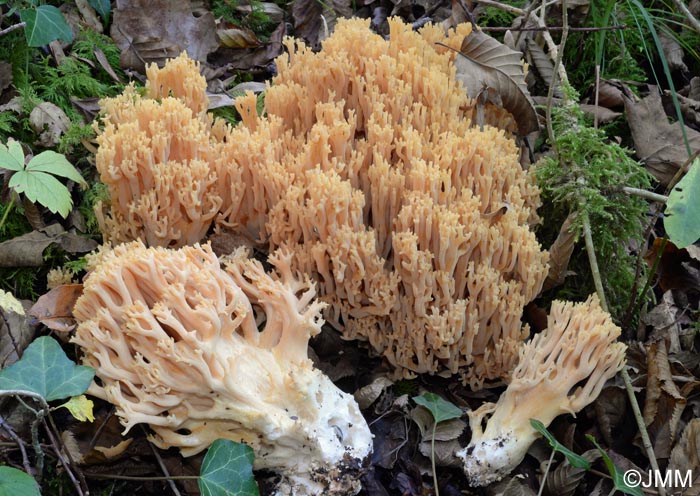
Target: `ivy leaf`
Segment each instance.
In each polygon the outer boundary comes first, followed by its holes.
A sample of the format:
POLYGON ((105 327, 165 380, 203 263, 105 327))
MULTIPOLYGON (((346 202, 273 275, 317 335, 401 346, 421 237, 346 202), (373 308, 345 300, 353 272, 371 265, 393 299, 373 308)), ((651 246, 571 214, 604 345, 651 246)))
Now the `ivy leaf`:
POLYGON ((686 174, 675 186, 669 195, 664 217, 664 226, 670 240, 679 248, 683 248, 692 244, 700 238, 700 159, 696 158, 686 174))
POLYGON ((426 393, 422 395, 413 397, 413 399, 417 404, 422 406, 429 410, 433 416, 436 424, 448 420, 461 417, 463 413, 461 409, 452 403, 445 400, 439 396, 433 393, 426 393))
POLYGON ((589 434, 586 434, 587 439, 592 442, 601 454, 610 475, 613 481, 614 487, 620 492, 634 496, 644 496, 643 491, 638 487, 630 487, 625 481, 623 472, 617 467, 609 456, 598 444, 593 436, 589 434))
POLYGON ((73 39, 73 34, 65 19, 59 9, 53 6, 47 5, 42 5, 31 9, 20 9, 20 20, 26 23, 25 30, 25 35, 27 43, 30 47, 38 47, 46 45, 52 41, 60 39, 70 43, 73 39))
POLYGON ((218 439, 209 448, 202 464, 199 481, 199 488, 202 496, 259 496, 259 491, 252 470, 254 455, 252 449, 247 445, 223 439, 218 439))
POLYGON ((90 367, 77 365, 69 359, 56 340, 48 336, 44 336, 37 339, 28 346, 20 360, 0 371, 0 390, 9 390, 18 389, 30 391, 39 394, 47 401, 62 399, 83 394, 88 388, 95 374, 95 370, 90 367))
POLYGON ((562 453, 567 459, 570 465, 576 468, 587 470, 591 469, 590 462, 583 457, 573 452, 557 441, 557 439, 549 432, 541 421, 534 419, 530 419, 530 425, 546 439, 554 451, 562 453))
POLYGON ((14 171, 19 171, 24 169, 24 154, 20 143, 14 140, 9 140, 7 146, 0 144, 0 168, 3 168, 14 171))
POLYGON ((102 18, 104 22, 109 22, 109 16, 111 11, 111 7, 110 0, 88 0, 88 2, 102 18))
POLYGON ((18 495, 29 496, 41 496, 40 488, 35 480, 28 474, 20 470, 10 467, 4 466, 0 466, 0 496, 14 496, 18 495))
POLYGON ((90 400, 84 395, 72 396, 69 401, 59 406, 67 408, 73 417, 82 422, 86 421, 93 422, 94 418, 93 407, 94 409, 94 402, 90 400))

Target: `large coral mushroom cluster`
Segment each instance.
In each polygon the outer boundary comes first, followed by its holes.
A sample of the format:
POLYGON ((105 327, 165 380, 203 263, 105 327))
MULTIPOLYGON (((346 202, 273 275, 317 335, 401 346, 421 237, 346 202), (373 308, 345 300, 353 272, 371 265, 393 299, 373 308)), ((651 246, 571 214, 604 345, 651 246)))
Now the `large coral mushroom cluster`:
POLYGON ((320 331, 322 303, 313 302, 314 286, 292 276, 289 257, 279 252, 270 258, 278 273, 272 277, 240 250, 231 257, 224 270, 209 246, 184 247, 178 250, 147 247, 135 241, 100 255, 73 312, 80 323, 73 340, 83 348, 83 362, 97 369, 100 384, 93 384, 89 392, 114 404, 127 430, 137 423, 147 423, 153 431, 152 441, 161 448, 178 447, 185 456, 200 452, 220 437, 248 444, 256 451, 255 468, 268 468, 283 475, 277 494, 353 494, 357 486, 357 471, 372 449, 372 436, 352 396, 341 392, 307 358, 308 338, 320 331), (266 323, 259 332, 258 323, 266 323))
MULTIPOLYGON (((299 43, 288 42, 289 54, 278 59, 278 75, 265 95, 265 116, 258 115, 253 94, 236 101, 244 123, 228 130, 203 116, 196 92, 153 69, 149 75, 152 87, 157 77, 160 101, 139 98, 132 92, 106 104, 107 116, 97 163, 112 195, 112 210, 104 222, 107 237, 117 242, 139 237, 154 245, 180 246, 197 240, 211 224, 245 233, 274 250, 281 247, 292 254, 292 268, 314 276, 322 299, 328 303, 326 318, 348 338, 366 340, 405 376, 420 373, 461 373, 476 388, 485 380, 507 377, 517 361, 518 348, 527 334, 520 321, 523 307, 538 294, 546 273, 547 258, 529 228, 539 201, 536 188, 520 167, 515 145, 504 133, 492 127, 474 128, 467 116, 473 107, 454 75, 453 52, 435 44, 439 41, 456 48, 470 29, 465 26, 445 37, 440 28, 429 26, 417 33, 397 19, 392 21, 389 41, 371 33, 365 20, 343 20, 318 54, 299 43), (179 187, 189 180, 194 185, 189 191, 179 187)), ((196 77, 180 74, 180 78, 196 82, 196 77)))

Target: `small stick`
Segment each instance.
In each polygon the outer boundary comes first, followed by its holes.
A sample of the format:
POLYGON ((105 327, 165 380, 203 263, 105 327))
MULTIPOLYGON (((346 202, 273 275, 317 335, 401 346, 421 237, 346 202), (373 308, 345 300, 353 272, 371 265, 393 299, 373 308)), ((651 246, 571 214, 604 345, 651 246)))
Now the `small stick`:
POLYGON ((637 188, 629 187, 622 187, 623 191, 628 194, 641 197, 649 200, 664 203, 668 202, 668 196, 659 194, 646 190, 637 188))
MULTIPOLYGON (((518 32, 533 31, 537 32, 544 31, 564 31, 564 26, 525 27, 511 28, 513 27, 494 27, 484 26, 479 29, 486 32, 507 32, 505 31, 518 32)), ((617 26, 597 27, 570 27, 568 28, 570 32, 590 32, 610 30, 623 30, 628 27, 625 25, 615 25, 617 26)))
MULTIPOLYGON (((149 442, 149 445, 157 461, 160 468, 164 475, 167 479, 167 482, 171 489, 173 493, 177 496, 182 496, 178 489, 175 483, 172 479, 160 455, 157 450, 153 444, 149 442)), ((143 432, 146 434, 145 427, 141 426, 143 432)))
POLYGON ((596 63, 595 70, 595 97, 594 128, 598 130, 598 115, 599 99, 600 77, 600 65, 596 63))
POLYGON ((34 471, 30 464, 25 447, 24 441, 17 435, 9 424, 5 420, 1 415, 0 418, 0 425, 16 443, 20 450, 22 456, 24 471, 33 476, 34 471))
POLYGON ((22 22, 15 24, 3 30, 0 30, 0 36, 2 36, 18 29, 24 28, 26 26, 26 22, 22 22))
POLYGON ((673 0, 673 2, 677 7, 685 16, 688 21, 696 31, 700 32, 700 21, 696 18, 694 16, 682 0, 673 0))

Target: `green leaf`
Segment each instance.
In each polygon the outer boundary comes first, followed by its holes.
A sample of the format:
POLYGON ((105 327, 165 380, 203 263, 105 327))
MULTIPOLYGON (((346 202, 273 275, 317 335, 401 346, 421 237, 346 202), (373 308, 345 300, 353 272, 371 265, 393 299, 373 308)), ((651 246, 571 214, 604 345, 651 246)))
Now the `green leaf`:
POLYGON ((692 244, 700 238, 700 159, 696 158, 686 174, 675 186, 669 196, 664 216, 664 226, 671 242, 679 248, 683 248, 692 244))
POLYGON ((28 346, 20 360, 0 371, 0 390, 11 390, 18 389, 30 391, 39 394, 47 401, 67 398, 83 394, 88 388, 96 372, 90 367, 77 365, 68 358, 63 350, 55 339, 45 336, 37 339, 28 346))
POLYGON ((78 170, 68 161, 64 155, 51 151, 44 151, 31 159, 27 165, 26 170, 45 172, 58 176, 67 178, 86 187, 87 183, 82 177, 78 170))
POLYGON ((15 173, 11 178, 8 185, 18 193, 24 193, 29 200, 33 203, 37 202, 46 207, 53 213, 58 213, 66 219, 72 207, 72 199, 70 193, 66 187, 52 175, 44 172, 37 172, 24 170, 15 173))
POLYGON ((202 496, 259 496, 259 491, 252 470, 254 455, 252 449, 247 445, 223 439, 218 439, 210 447, 203 461, 199 481, 199 488, 202 496))
POLYGON ((413 399, 417 404, 422 406, 429 410, 433 416, 436 424, 448 420, 461 417, 463 413, 460 408, 437 395, 432 393, 426 393, 422 395, 413 397, 413 399))
POLYGON ((111 9, 111 5, 110 0, 88 0, 88 2, 103 19, 106 22, 108 22, 111 9))
POLYGON ((36 481, 28 474, 20 470, 10 467, 4 466, 0 466, 0 496, 15 496, 19 495, 26 496, 41 496, 40 488, 36 481))
POLYGON ((70 43, 73 39, 73 34, 65 19, 59 9, 53 6, 47 5, 41 5, 35 8, 20 10, 20 19, 26 23, 25 32, 27 43, 30 47, 37 47, 46 45, 52 41, 60 39, 70 43))
POLYGON ((562 453, 567 459, 570 465, 576 468, 587 470, 591 469, 590 463, 583 457, 573 452, 557 441, 555 437, 548 431, 546 427, 541 421, 534 419, 530 419, 530 425, 546 439, 554 451, 562 453))
POLYGON ((609 456, 598 444, 593 436, 589 434, 586 434, 587 439, 592 442, 601 454, 610 475, 613 481, 615 489, 623 493, 635 496, 644 496, 644 493, 640 487, 632 487, 627 484, 624 479, 624 473, 617 467, 609 456))
POLYGON ((0 168, 3 168, 14 171, 19 171, 24 169, 24 154, 20 143, 11 139, 7 146, 0 144, 0 168))

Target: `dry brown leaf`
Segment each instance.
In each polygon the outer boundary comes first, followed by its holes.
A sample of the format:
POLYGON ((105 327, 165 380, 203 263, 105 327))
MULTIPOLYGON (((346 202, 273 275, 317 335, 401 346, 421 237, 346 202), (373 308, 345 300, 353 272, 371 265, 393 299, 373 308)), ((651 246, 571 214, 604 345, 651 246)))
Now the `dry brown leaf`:
POLYGON ((542 291, 546 291, 563 284, 566 277, 572 273, 567 269, 577 238, 571 227, 575 219, 575 214, 572 213, 567 216, 562 225, 558 236, 549 249, 550 256, 549 265, 550 266, 548 274, 543 286, 542 291))
POLYGON ((687 72, 688 68, 683 61, 684 51, 677 41, 662 30, 659 33, 659 40, 670 69, 673 71, 678 71, 687 72))
POLYGON ((680 340, 680 335, 681 329, 679 321, 682 311, 677 307, 673 296, 673 292, 670 290, 664 293, 661 302, 645 315, 643 317, 643 322, 653 328, 651 337, 657 339, 666 339, 669 343, 669 353, 675 353, 681 351, 680 340))
MULTIPOLYGON (((459 436, 463 433, 467 426, 466 422, 457 418, 438 423, 435 427, 434 436, 435 441, 434 445, 435 461, 437 466, 462 467, 462 462, 454 454, 462 447, 458 440, 459 436)), ((420 406, 413 409, 410 413, 410 417, 418 426, 421 433, 421 439, 419 445, 419 451, 429 459, 431 456, 431 448, 433 436, 433 431, 434 419, 430 411, 420 406)))
POLYGON ((116 73, 110 64, 106 56, 102 50, 96 47, 93 52, 96 58, 100 65, 114 81, 123 84, 125 83, 121 79, 116 73))
POLYGON ((62 109, 50 102, 42 102, 31 111, 29 118, 30 123, 33 129, 39 136, 39 140, 42 146, 48 148, 54 147, 59 143, 61 135, 70 127, 70 120, 62 109))
POLYGON ((37 267, 43 265, 43 251, 50 245, 55 243, 65 251, 72 254, 80 254, 89 252, 97 247, 97 242, 70 232, 66 232, 59 224, 53 224, 43 229, 36 230, 26 234, 0 243, 0 267, 37 267))
POLYGON ((649 343, 647 351, 647 363, 648 369, 646 395, 643 414, 644 420, 652 442, 656 456, 660 458, 669 458, 672 443, 677 433, 681 416, 687 401, 674 383, 665 342, 661 341, 649 343))
POLYGON ((617 387, 611 386, 603 389, 596 402, 593 404, 598 425, 604 440, 607 445, 612 445, 614 439, 613 432, 615 428, 621 425, 624 420, 627 413, 627 409, 628 399, 625 391, 617 387))
POLYGON ((380 396, 387 388, 393 385, 393 382, 387 376, 380 376, 376 378, 369 384, 355 391, 354 397, 359 406, 363 410, 369 408, 380 396))
POLYGON ((12 69, 12 64, 4 61, 0 61, 0 93, 10 86, 13 80, 12 69))
MULTIPOLYGON (((574 467, 569 464, 568 460, 565 459, 556 469, 550 471, 545 482, 545 487, 544 494, 547 496, 572 496, 587 473, 585 469, 574 467)), ((592 464, 602 456, 596 448, 585 452, 580 455, 592 464)))
POLYGON ((216 35, 216 26, 214 17, 207 9, 194 12, 190 0, 173 1, 165 0, 117 0, 110 34, 122 52, 120 62, 122 68, 138 70, 142 73, 145 69, 145 64, 154 63, 161 65, 167 60, 186 50, 190 58, 201 61, 206 61, 207 55, 218 48, 219 44, 216 35))
MULTIPOLYGON (((688 157, 679 122, 669 123, 666 114, 663 109, 661 98, 655 86, 651 88, 650 95, 640 101, 635 102, 629 97, 625 95, 625 110, 638 157, 643 161, 648 169, 662 185, 666 186, 676 173, 679 168, 687 161, 688 157)), ((700 148, 700 133, 686 126, 685 129, 692 153, 700 148)))
POLYGON ((315 0, 295 0, 292 5, 291 9, 294 28, 296 36, 304 39, 312 48, 316 49, 320 48, 320 42, 329 36, 332 32, 339 17, 352 17, 351 0, 329 0, 322 2, 315 0))
POLYGON ((92 30, 99 33, 103 33, 103 25, 94 9, 87 0, 75 0, 75 4, 82 17, 84 23, 92 30))
MULTIPOLYGON (((624 107, 624 99, 621 85, 616 81, 601 80, 598 89, 598 105, 609 108, 624 107)), ((594 96, 591 99, 591 103, 595 103, 594 96)))
POLYGON ((525 83, 523 67, 520 53, 514 51, 481 31, 476 31, 466 36, 461 47, 460 55, 455 58, 456 76, 464 85, 470 98, 475 98, 486 88, 492 88, 496 89, 501 98, 504 108, 513 115, 518 125, 519 134, 525 135, 537 130, 539 126, 536 112, 525 83))
POLYGON ((272 63, 275 58, 283 52, 282 40, 286 34, 286 24, 281 22, 271 35, 269 42, 257 48, 247 49, 230 48, 222 47, 210 57, 210 62, 215 65, 225 66, 227 70, 249 70, 260 67, 265 67, 272 63))
POLYGON ((254 32, 247 28, 231 25, 227 25, 217 29, 217 33, 222 45, 231 48, 255 48, 263 45, 257 37, 254 32))
POLYGON ((683 496, 696 496, 700 495, 700 419, 694 418, 686 426, 681 436, 679 441, 671 452, 668 468, 672 473, 680 473, 682 477, 690 471, 693 475, 690 487, 683 492, 683 496))
POLYGON ((700 75, 692 78, 689 84, 689 89, 687 97, 692 100, 700 101, 700 75))
POLYGON ((79 298, 83 291, 83 284, 67 284, 56 287, 40 297, 28 312, 29 315, 34 317, 49 328, 61 332, 68 332, 72 330, 76 324, 72 313, 75 302, 79 298))
MULTIPOLYGON (((683 119, 686 125, 693 127, 696 129, 700 129, 700 100, 692 99, 681 95, 677 95, 677 98, 683 119)), ((672 96, 670 91, 666 90, 662 99, 665 111, 671 115, 675 115, 675 108, 672 96)))
POLYGON ((558 77, 555 77, 554 71, 554 67, 550 58, 538 44, 531 38, 526 38, 526 46, 534 66, 547 88, 554 82, 554 96, 560 99, 563 95, 560 86, 558 77))
POLYGON ((33 340, 36 332, 37 326, 28 319, 25 312, 29 305, 16 300, 11 294, 0 290, 0 370, 17 361, 21 356, 24 350, 33 340))
POLYGON ((517 477, 511 477, 511 478, 489 486, 486 489, 488 496, 535 496, 535 492, 530 487, 526 485, 517 477))

